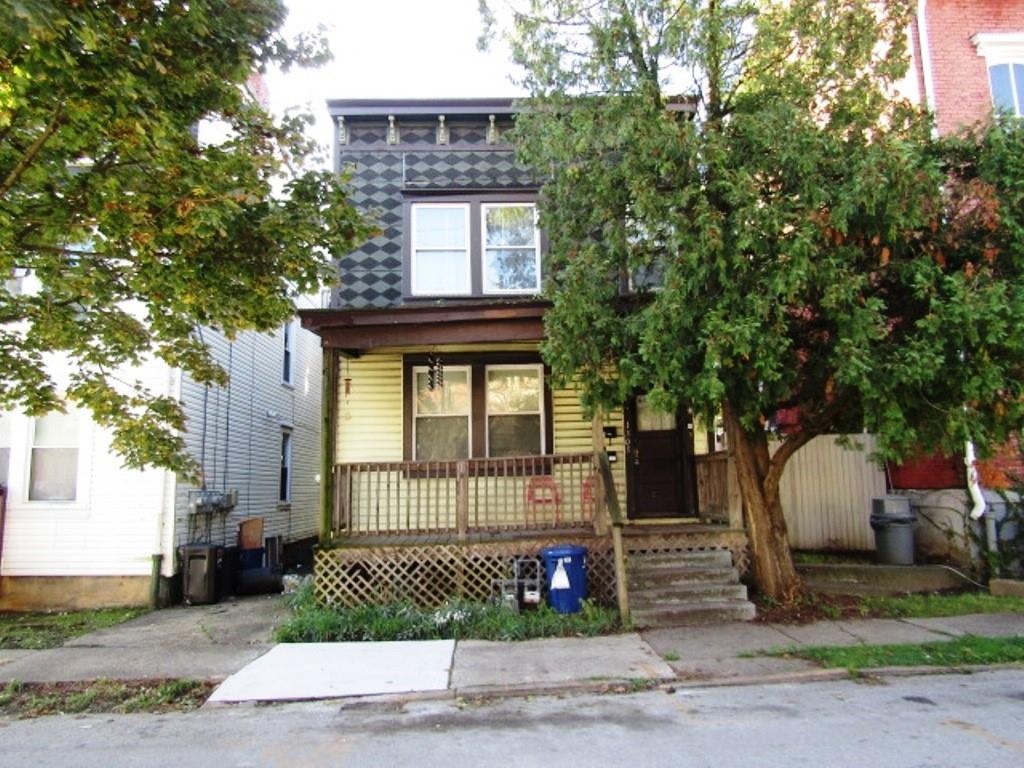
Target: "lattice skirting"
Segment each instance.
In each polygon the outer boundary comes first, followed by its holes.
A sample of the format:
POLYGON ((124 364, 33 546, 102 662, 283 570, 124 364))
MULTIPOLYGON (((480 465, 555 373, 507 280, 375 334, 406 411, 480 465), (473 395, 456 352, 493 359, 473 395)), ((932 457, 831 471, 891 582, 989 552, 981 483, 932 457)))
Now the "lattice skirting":
MULTIPOLYGON (((316 595, 321 602, 342 607, 406 600, 425 607, 434 607, 453 597, 484 602, 491 597, 495 580, 508 578, 515 557, 537 556, 546 547, 569 543, 579 544, 588 548, 588 589, 590 597, 600 604, 614 605, 616 597, 613 550, 610 537, 542 537, 510 541, 457 544, 387 545, 325 549, 317 551, 315 562, 316 595)), ((627 555, 654 552, 680 552, 724 549, 732 552, 734 562, 742 574, 749 566, 746 535, 741 531, 720 531, 627 536, 624 541, 627 555)))
POLYGON ((421 606, 434 607, 451 598, 485 601, 492 597, 494 581, 509 578, 513 561, 517 557, 539 556, 541 549, 559 544, 576 543, 587 547, 588 591, 591 598, 602 604, 613 604, 615 597, 614 565, 610 538, 565 539, 547 538, 499 542, 335 548, 317 551, 315 563, 316 595, 321 602, 347 607, 363 604, 407 600, 421 606))

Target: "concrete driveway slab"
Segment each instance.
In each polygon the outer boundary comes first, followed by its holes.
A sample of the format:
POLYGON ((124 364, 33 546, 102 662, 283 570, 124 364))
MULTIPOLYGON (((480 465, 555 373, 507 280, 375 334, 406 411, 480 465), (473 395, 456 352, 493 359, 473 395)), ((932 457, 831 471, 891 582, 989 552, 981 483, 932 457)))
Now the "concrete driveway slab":
POLYGON ((380 694, 443 691, 448 687, 455 644, 452 640, 352 643, 299 643, 278 645, 227 679, 211 696, 210 702, 276 701, 304 700, 380 694))
POLYGON ((591 682, 628 679, 660 680, 673 677, 672 670, 637 633, 588 638, 559 638, 514 642, 460 641, 456 650, 452 685, 457 690, 491 686, 506 687, 591 682))

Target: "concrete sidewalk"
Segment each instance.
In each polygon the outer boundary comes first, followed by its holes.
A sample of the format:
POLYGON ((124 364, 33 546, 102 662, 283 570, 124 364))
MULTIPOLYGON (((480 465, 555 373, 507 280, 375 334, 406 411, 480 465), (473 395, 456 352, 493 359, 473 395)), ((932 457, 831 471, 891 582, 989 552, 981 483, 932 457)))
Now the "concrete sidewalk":
POLYGON ((293 700, 381 695, 471 696, 583 691, 620 686, 631 688, 667 683, 675 685, 711 685, 808 679, 833 674, 800 659, 742 656, 774 648, 797 646, 912 643, 947 640, 967 634, 991 636, 1024 636, 1024 614, 982 614, 939 619, 826 621, 801 626, 739 622, 709 626, 671 628, 593 638, 562 638, 520 642, 446 641, 272 645, 272 629, 287 612, 280 597, 260 597, 212 606, 163 610, 75 640, 62 647, 44 651, 0 651, 0 681, 49 682, 103 678, 120 679, 190 677, 226 682, 212 699, 224 702, 293 700))

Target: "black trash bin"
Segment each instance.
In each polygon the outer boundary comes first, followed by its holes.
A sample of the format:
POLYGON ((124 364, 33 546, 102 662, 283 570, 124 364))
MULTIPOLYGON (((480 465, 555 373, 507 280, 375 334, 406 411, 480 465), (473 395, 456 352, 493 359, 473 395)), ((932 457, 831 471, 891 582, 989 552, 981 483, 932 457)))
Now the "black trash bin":
POLYGON ((870 523, 875 535, 876 551, 878 563, 890 565, 914 565, 914 527, 916 516, 908 498, 900 496, 886 496, 873 499, 870 523))

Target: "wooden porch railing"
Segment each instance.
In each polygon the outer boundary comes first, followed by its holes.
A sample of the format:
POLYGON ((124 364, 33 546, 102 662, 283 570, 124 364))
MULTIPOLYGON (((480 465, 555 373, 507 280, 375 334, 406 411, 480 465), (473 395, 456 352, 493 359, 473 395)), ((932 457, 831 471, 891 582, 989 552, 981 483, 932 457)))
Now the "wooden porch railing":
POLYGON ((332 528, 334 536, 431 535, 463 540, 472 534, 592 527, 603 512, 604 499, 594 454, 585 453, 444 461, 380 462, 337 464, 334 469, 334 496, 332 528))

